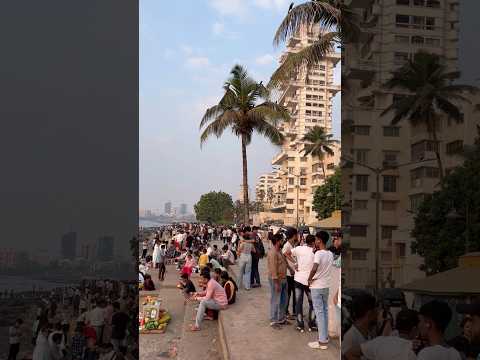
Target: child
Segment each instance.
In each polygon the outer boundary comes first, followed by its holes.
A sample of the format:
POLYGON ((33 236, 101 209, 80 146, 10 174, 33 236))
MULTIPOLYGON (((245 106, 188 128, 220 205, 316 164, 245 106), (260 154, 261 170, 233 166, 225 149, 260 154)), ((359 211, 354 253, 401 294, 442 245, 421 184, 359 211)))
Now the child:
POLYGON ((83 333, 83 329, 81 325, 79 326, 77 325, 74 336, 72 338, 71 342, 71 346, 72 360, 79 360, 83 358, 83 356, 86 346, 86 339, 83 333))
POLYGON ((199 258, 198 263, 201 272, 204 269, 209 261, 208 254, 207 256, 207 251, 204 247, 204 249, 202 249, 202 253, 199 258))
POLYGON ((155 286, 153 280, 152 280, 150 275, 148 274, 146 274, 144 278, 143 289, 146 291, 153 291, 155 290, 155 286))
POLYGON ((188 254, 186 258, 185 264, 182 268, 181 272, 182 274, 186 274, 189 278, 191 274, 194 266, 195 266, 195 263, 191 254, 188 254))
POLYGON ((179 288, 183 290, 184 295, 187 300, 190 299, 191 295, 195 293, 196 289, 193 283, 187 274, 183 274, 182 273, 180 282, 178 285, 179 288))

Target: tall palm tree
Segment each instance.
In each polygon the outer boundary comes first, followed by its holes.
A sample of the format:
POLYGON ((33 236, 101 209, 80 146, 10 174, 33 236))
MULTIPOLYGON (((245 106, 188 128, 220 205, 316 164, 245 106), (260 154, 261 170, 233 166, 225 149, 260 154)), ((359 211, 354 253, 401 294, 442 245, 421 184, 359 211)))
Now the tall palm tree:
POLYGON ((264 136, 276 145, 281 145, 285 138, 277 128, 277 122, 281 120, 290 121, 290 116, 286 108, 270 101, 268 90, 260 83, 254 81, 243 67, 236 64, 232 69, 230 78, 225 82, 224 89, 225 93, 218 104, 206 110, 200 124, 200 129, 204 129, 200 137, 201 145, 211 136, 215 135, 218 139, 226 129, 230 128, 234 135, 238 136, 241 141, 243 168, 243 190, 244 221, 247 225, 249 221, 248 171, 246 147, 250 144, 254 132, 264 136))
POLYGON ((281 65, 274 73, 271 78, 269 86, 276 87, 281 83, 290 79, 304 66, 308 68, 318 62, 330 52, 334 51, 335 46, 357 41, 361 32, 358 17, 344 0, 313 0, 301 4, 291 8, 277 30, 274 39, 274 45, 278 45, 286 41, 292 36, 296 35, 302 29, 310 29, 315 26, 319 26, 321 30, 316 40, 310 45, 295 53, 289 53, 285 60, 281 65))
POLYGON ((393 77, 384 84, 386 88, 404 90, 409 94, 401 96, 399 100, 393 102, 388 108, 383 111, 382 116, 393 111, 393 118, 391 122, 394 126, 402 120, 408 120, 412 126, 424 125, 431 139, 435 145, 434 149, 439 171, 440 185, 443 186, 444 171, 439 149, 438 126, 441 114, 457 122, 462 122, 463 116, 458 104, 471 102, 465 95, 475 93, 479 90, 475 86, 456 84, 451 83, 460 77, 460 73, 456 71, 449 71, 438 55, 425 52, 417 52, 413 58, 393 73, 393 77))
POLYGON ((326 180, 326 173, 323 160, 326 154, 333 156, 334 154, 333 147, 336 141, 332 139, 333 135, 325 132, 324 128, 318 126, 314 126, 309 132, 305 134, 302 140, 305 143, 304 148, 304 156, 310 155, 313 157, 318 157, 321 162, 322 169, 324 177, 326 180))

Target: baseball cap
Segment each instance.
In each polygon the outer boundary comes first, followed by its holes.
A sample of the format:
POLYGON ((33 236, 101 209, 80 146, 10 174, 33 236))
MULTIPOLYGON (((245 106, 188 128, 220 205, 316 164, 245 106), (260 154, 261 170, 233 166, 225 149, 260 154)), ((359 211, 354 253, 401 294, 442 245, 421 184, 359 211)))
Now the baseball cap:
POLYGON ((456 308, 457 312, 463 314, 480 316, 480 299, 478 299, 471 303, 466 303, 458 304, 456 308))

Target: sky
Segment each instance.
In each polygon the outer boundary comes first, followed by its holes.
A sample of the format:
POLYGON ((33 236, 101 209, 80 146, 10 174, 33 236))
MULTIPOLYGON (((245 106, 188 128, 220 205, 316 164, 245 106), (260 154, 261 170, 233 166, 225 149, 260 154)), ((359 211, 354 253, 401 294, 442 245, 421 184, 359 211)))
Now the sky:
MULTIPOLYGON (((244 65, 255 80, 267 83, 276 66, 282 47, 275 48, 272 41, 276 29, 288 10, 290 0, 194 0, 177 2, 162 0, 141 0, 140 5, 140 118, 140 183, 139 200, 141 209, 151 209, 163 212, 164 202, 172 201, 174 206, 186 203, 190 211, 203 193, 221 190, 231 194, 234 201, 238 198, 242 176, 241 171, 241 149, 239 140, 227 131, 220 139, 212 137, 200 149, 199 124, 202 116, 207 108, 216 104, 222 94, 222 87, 234 63, 244 65)), ((271 159, 280 150, 265 139, 256 135, 247 150, 249 173, 249 187, 252 199, 256 181, 260 175, 271 171, 271 159)), ((333 117, 335 138, 340 137, 340 94, 336 95, 334 102, 333 117)))

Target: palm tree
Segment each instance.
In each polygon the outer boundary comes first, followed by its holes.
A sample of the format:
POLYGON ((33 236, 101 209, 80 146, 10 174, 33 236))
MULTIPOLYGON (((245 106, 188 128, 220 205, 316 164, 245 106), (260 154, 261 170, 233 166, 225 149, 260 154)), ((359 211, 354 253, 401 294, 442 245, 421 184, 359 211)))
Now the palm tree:
POLYGON ((215 135, 218 139, 228 127, 234 135, 238 136, 241 142, 243 169, 243 190, 244 221, 247 225, 249 221, 248 170, 246 148, 250 143, 254 132, 264 136, 276 145, 281 145, 285 138, 277 128, 277 122, 281 120, 290 121, 290 116, 286 108, 270 100, 268 91, 262 83, 258 83, 248 76, 247 72, 241 65, 235 65, 231 71, 231 75, 223 87, 225 92, 218 104, 207 109, 200 123, 200 127, 203 131, 200 138, 201 146, 210 136, 215 135))
POLYGON ((335 144, 335 140, 331 139, 333 135, 325 132, 324 128, 318 126, 314 126, 309 132, 305 134, 302 140, 305 143, 304 148, 304 156, 310 155, 313 157, 318 157, 321 162, 322 169, 325 181, 326 181, 326 173, 323 160, 326 154, 333 156, 334 152, 332 148, 335 144))
POLYGON ((393 118, 391 122, 394 126, 402 120, 408 120, 412 126, 424 125, 434 145, 435 153, 439 171, 440 185, 443 186, 444 171, 439 149, 439 143, 437 131, 438 123, 442 114, 458 123, 464 119, 458 103, 471 103, 464 95, 468 93, 473 95, 478 89, 474 86, 455 84, 451 83, 460 77, 460 73, 456 71, 448 71, 442 60, 438 55, 419 51, 415 56, 400 68, 394 72, 392 77, 384 86, 389 89, 399 89, 408 92, 408 95, 403 95, 382 112, 382 116, 393 111, 393 118))
POLYGON ((312 0, 291 8, 277 30, 274 39, 274 45, 278 45, 286 41, 292 36, 296 35, 302 29, 310 29, 315 26, 319 26, 321 30, 316 40, 310 45, 295 53, 289 53, 285 60, 281 65, 274 73, 271 78, 269 86, 276 87, 281 83, 294 77, 303 66, 308 68, 316 63, 326 56, 330 52, 334 51, 335 46, 357 41, 361 33, 358 17, 349 5, 345 4, 345 0, 312 0))

